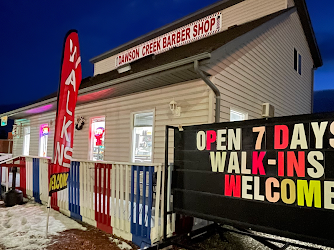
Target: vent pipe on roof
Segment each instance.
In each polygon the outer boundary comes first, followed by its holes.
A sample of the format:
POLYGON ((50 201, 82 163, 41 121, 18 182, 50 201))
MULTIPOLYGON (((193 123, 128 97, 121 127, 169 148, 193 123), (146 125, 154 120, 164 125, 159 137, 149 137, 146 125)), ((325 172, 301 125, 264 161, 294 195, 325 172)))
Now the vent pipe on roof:
POLYGON ((215 122, 217 123, 220 122, 220 108, 221 98, 219 89, 214 85, 208 77, 204 74, 202 70, 199 69, 198 64, 198 60, 195 60, 194 63, 194 69, 195 71, 200 77, 212 90, 215 94, 216 98, 215 118, 215 122))

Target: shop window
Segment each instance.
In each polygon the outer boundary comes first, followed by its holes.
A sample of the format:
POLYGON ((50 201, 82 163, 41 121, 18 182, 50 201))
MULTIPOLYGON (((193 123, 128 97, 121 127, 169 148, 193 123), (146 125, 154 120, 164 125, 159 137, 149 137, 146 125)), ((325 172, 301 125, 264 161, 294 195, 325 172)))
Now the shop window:
POLYGON ((23 155, 29 155, 30 139, 30 126, 24 126, 23 129, 23 155))
POLYGON ((105 146, 104 148, 105 136, 105 117, 100 117, 96 118, 91 119, 91 133, 90 140, 91 144, 90 149, 90 160, 97 161, 103 161, 104 159, 104 152, 105 146))
POLYGON ((244 112, 237 110, 239 111, 232 109, 230 109, 230 121, 238 121, 247 120, 248 118, 248 113, 244 112))
POLYGON ((153 129, 153 119, 154 115, 153 112, 138 113, 133 115, 133 123, 132 146, 132 162, 152 162, 152 151, 153 129))
POLYGON ((40 135, 39 152, 39 156, 44 157, 48 156, 47 155, 47 146, 49 130, 48 124, 42 124, 40 127, 40 135))
POLYGON ((301 66, 302 66, 301 64, 302 58, 301 56, 295 48, 294 51, 294 67, 295 71, 297 71, 301 76, 301 66))

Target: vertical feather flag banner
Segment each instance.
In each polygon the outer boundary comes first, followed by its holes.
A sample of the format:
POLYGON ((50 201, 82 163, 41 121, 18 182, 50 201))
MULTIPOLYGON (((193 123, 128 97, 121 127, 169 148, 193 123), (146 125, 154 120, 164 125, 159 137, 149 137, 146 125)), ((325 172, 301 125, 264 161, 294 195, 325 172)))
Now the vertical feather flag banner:
POLYGON ((73 143, 75 110, 79 88, 82 78, 81 58, 80 54, 78 34, 76 30, 70 30, 66 35, 64 40, 61 67, 59 88, 58 92, 57 107, 55 126, 54 147, 53 162, 50 168, 49 198, 48 203, 48 212, 46 234, 48 230, 48 223, 51 198, 52 195, 56 196, 56 192, 61 190, 67 188, 67 180, 70 168, 73 150, 73 143))

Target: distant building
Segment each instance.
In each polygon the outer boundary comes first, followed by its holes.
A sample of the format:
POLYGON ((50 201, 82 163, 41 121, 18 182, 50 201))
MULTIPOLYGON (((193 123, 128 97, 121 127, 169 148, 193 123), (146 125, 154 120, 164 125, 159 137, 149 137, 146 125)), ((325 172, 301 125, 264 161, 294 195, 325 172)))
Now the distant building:
MULTIPOLYGON (((223 121, 261 118, 262 114, 268 115, 274 106, 276 116, 280 116, 312 113, 313 71, 322 65, 322 61, 304 0, 228 0, 221 1, 109 51, 92 59, 94 66, 94 76, 83 80, 80 89, 75 115, 85 117, 85 123, 81 130, 76 130, 74 136, 73 158, 78 159, 122 161, 164 162, 165 125, 179 126, 223 121)), ((56 94, 31 105, 2 114, 14 119, 19 132, 14 138, 13 155, 27 154, 52 157, 56 103, 56 94)))

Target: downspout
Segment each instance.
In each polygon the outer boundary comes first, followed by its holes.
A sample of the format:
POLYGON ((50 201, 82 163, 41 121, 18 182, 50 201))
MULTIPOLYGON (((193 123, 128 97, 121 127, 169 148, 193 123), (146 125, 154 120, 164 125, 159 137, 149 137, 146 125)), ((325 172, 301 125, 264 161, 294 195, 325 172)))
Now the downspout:
POLYGON ((220 121, 220 108, 221 98, 219 89, 212 83, 208 77, 204 74, 202 70, 199 69, 198 64, 198 60, 195 60, 194 63, 194 69, 195 71, 200 77, 212 90, 215 94, 216 98, 215 118, 215 123, 221 122, 220 121))

